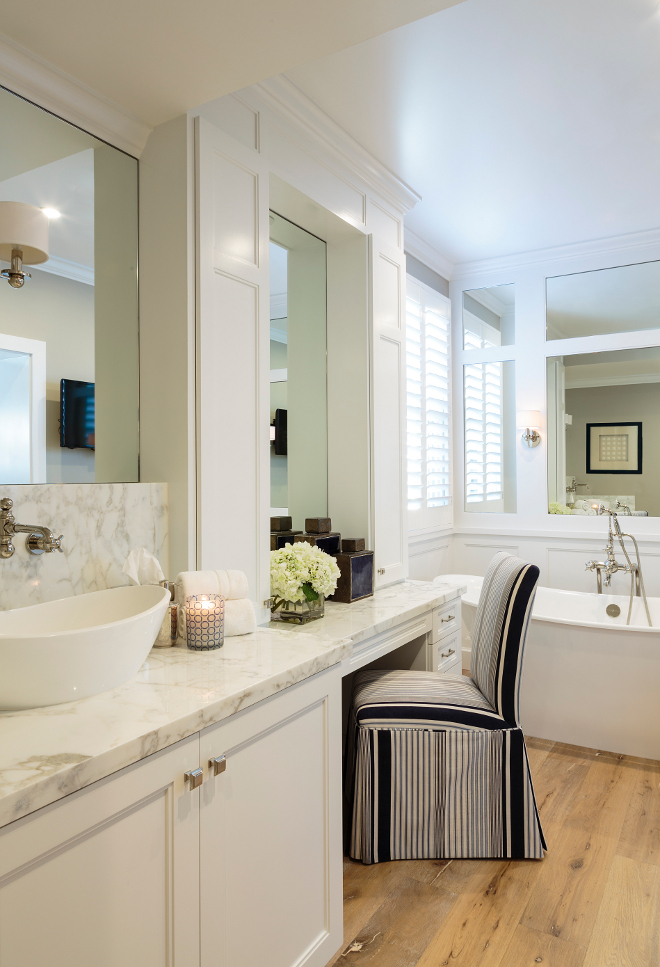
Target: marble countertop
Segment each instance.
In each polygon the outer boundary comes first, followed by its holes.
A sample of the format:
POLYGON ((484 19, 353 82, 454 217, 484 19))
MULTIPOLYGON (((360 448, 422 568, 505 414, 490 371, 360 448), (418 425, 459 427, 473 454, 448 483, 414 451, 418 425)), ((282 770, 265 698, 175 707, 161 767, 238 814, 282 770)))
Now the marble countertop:
POLYGON ((0 827, 80 789, 323 670, 349 657, 357 643, 451 600, 466 589, 456 585, 432 584, 410 581, 377 591, 374 596, 350 605, 327 602, 325 618, 300 627, 275 622, 248 635, 226 639, 223 648, 211 653, 198 653, 182 648, 153 649, 136 677, 122 687, 76 702, 16 712, 0 712, 0 827))

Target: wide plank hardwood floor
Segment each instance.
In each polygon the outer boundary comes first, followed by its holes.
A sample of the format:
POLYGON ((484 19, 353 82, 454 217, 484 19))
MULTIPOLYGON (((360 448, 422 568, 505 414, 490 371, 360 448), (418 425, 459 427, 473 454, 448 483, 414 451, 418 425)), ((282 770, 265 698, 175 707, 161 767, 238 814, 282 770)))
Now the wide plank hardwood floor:
POLYGON ((527 742, 536 795, 549 851, 543 861, 400 861, 367 866, 346 859, 344 866, 344 947, 328 965, 399 967, 660 967, 660 763, 531 738, 527 742))

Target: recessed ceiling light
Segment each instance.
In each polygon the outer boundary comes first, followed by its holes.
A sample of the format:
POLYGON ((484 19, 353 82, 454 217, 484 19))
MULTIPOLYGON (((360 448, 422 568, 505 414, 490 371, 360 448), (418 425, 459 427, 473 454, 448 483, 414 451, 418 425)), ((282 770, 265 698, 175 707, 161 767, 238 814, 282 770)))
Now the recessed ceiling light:
POLYGON ((61 217, 61 212, 56 209, 48 207, 44 207, 42 210, 46 216, 50 219, 57 219, 61 217))

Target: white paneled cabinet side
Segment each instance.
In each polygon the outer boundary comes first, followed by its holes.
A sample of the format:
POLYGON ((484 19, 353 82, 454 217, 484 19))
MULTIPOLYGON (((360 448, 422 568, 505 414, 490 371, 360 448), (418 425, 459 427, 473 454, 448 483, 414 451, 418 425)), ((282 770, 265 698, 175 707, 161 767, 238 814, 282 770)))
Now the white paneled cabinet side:
POLYGON ((270 472, 269 453, 269 174, 267 163, 256 150, 249 149, 202 118, 196 118, 197 200, 197 390, 198 568, 205 569, 237 568, 247 573, 251 598, 257 605, 258 622, 268 619, 261 603, 270 596, 268 549, 270 472))
POLYGON ((341 723, 341 666, 336 665, 221 722, 0 830, 0 967, 119 967, 273 967, 323 967, 342 944, 341 723), (193 790, 184 773, 202 767, 203 783, 193 790), (224 754, 227 768, 215 776, 208 759, 224 754))
POLYGON ((408 573, 407 524, 405 495, 405 257, 402 250, 385 244, 374 234, 369 237, 370 277, 371 386, 372 402, 372 505, 375 558, 375 585, 379 587, 403 580, 408 573))

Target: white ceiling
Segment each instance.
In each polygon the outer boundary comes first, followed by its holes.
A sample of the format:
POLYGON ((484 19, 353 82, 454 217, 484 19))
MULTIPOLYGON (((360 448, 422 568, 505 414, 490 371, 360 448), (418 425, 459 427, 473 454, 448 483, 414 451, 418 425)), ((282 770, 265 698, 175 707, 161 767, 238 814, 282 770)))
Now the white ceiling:
POLYGON ((457 263, 660 227, 660 97, 660 5, 657 0, 469 0, 455 7, 289 72, 287 76, 372 153, 421 194, 423 199, 407 217, 406 225, 457 263))
POLYGON ((198 0, 192 5, 173 0, 113 0, 112 4, 80 0, 34 0, 28 8, 2 18, 3 35, 151 124, 158 124, 216 98, 443 9, 461 0, 279 0, 240 0, 198 0))

